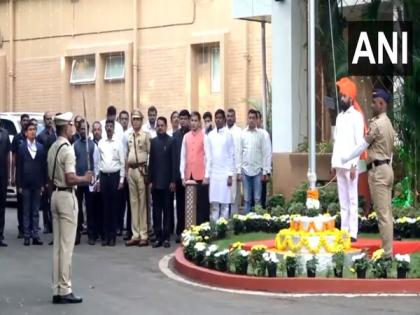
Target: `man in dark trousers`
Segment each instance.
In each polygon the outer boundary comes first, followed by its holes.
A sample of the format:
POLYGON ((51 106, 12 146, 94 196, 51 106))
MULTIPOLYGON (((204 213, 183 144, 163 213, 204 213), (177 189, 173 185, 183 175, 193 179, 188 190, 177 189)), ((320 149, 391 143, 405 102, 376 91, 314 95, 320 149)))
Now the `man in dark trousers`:
POLYGON ((24 239, 24 245, 29 246, 31 237, 33 245, 41 245, 44 243, 40 240, 39 233, 39 210, 41 194, 47 184, 47 165, 46 152, 42 144, 36 141, 36 125, 30 121, 26 128, 26 141, 19 146, 18 173, 17 184, 23 196, 23 217, 24 239))
MULTIPOLYGON (((28 114, 22 114, 20 118, 21 132, 14 136, 11 147, 12 153, 12 177, 11 182, 12 186, 16 185, 16 179, 19 175, 18 161, 19 159, 19 149, 20 145, 26 141, 25 131, 30 119, 28 114)), ((18 231, 18 237, 19 239, 23 238, 23 197, 18 186, 16 186, 17 193, 17 209, 18 231)))
MULTIPOLYGON (((47 152, 51 146, 57 139, 56 132, 53 125, 53 114, 50 112, 45 112, 43 118, 45 127, 43 131, 38 135, 36 140, 43 145, 46 152, 47 152)), ((41 197, 41 205, 40 207, 43 212, 44 233, 52 233, 52 219, 50 205, 50 191, 47 189, 45 187, 41 197)), ((47 160, 47 153, 46 158, 47 160)))
POLYGON ((174 184, 172 181, 172 138, 166 133, 167 129, 167 121, 165 117, 159 117, 157 120, 157 137, 153 138, 151 141, 149 160, 149 177, 152 194, 153 204, 153 226, 156 240, 152 245, 154 249, 163 245, 166 248, 170 247, 170 209, 169 200, 170 192, 174 191, 174 184))
MULTIPOLYGON (((93 225, 95 240, 99 239, 99 238, 103 239, 103 209, 102 196, 100 190, 99 174, 95 174, 95 181, 93 185, 92 194, 92 203, 93 215, 88 219, 93 225)), ((92 125, 93 142, 95 143, 96 149, 98 153, 98 160, 93 159, 95 164, 94 169, 99 172, 99 164, 100 158, 99 153, 98 144, 102 137, 102 126, 99 121, 95 121, 92 125)))
POLYGON ((172 152, 173 156, 172 163, 172 172, 173 176, 172 180, 175 184, 176 198, 177 217, 176 236, 175 242, 180 243, 180 237, 185 227, 185 188, 183 185, 180 172, 180 161, 181 151, 183 140, 184 135, 190 130, 190 114, 188 110, 182 110, 179 114, 179 118, 180 128, 173 135, 173 147, 172 152))
POLYGON ((125 174, 125 156, 121 140, 114 134, 115 121, 110 120, 106 120, 105 126, 106 136, 99 141, 98 147, 100 155, 99 169, 100 171, 100 189, 102 193, 103 207, 103 229, 104 237, 102 241, 102 246, 115 246, 116 240, 116 228, 118 213, 118 201, 119 191, 123 189, 125 174))
POLYGON ((10 159, 10 154, 11 146, 8 131, 0 126, 0 247, 7 247, 7 245, 4 241, 5 212, 7 192, 7 185, 9 181, 10 159))
MULTIPOLYGON (((88 170, 97 175, 98 171, 94 169, 95 163, 98 159, 98 152, 95 144, 91 139, 87 139, 87 134, 89 131, 89 124, 83 122, 79 130, 80 138, 73 144, 76 160, 76 176, 83 176, 88 170), (87 152, 87 148, 86 141, 88 141, 88 155, 87 152)), ((97 237, 95 231, 92 199, 93 197, 89 184, 86 183, 82 183, 77 186, 76 195, 78 202, 79 211, 78 222, 78 226, 76 236, 75 245, 80 244, 82 229, 81 215, 83 207, 83 200, 85 201, 86 211, 86 218, 88 233, 88 243, 93 246, 97 237)))

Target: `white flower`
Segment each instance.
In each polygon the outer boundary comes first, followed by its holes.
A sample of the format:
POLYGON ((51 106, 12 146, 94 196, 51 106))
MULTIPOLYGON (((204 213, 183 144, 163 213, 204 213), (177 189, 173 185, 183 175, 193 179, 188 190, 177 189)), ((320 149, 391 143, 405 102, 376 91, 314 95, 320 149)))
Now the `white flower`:
POLYGON ((306 207, 309 209, 314 209, 318 210, 320 208, 320 204, 319 200, 314 199, 310 198, 307 198, 306 203, 306 207))
POLYGON ((207 231, 211 229, 210 224, 211 223, 208 222, 204 223, 199 226, 200 228, 201 229, 205 231, 207 231))
POLYGON ((365 253, 361 253, 361 254, 353 256, 352 259, 353 262, 357 261, 355 260, 363 259, 366 255, 365 253))
POLYGON ((245 250, 240 250, 239 253, 242 257, 246 257, 249 256, 249 252, 245 250))
POLYGON ((217 252, 213 255, 216 257, 218 257, 228 254, 229 250, 227 249, 225 249, 225 250, 217 252))
POLYGON ((194 249, 199 252, 204 251, 205 251, 207 246, 206 245, 206 244, 202 242, 199 242, 194 245, 194 249))
POLYGON ((396 254, 395 257, 396 260, 399 261, 404 261, 410 263, 410 257, 407 253, 406 255, 396 254))
POLYGON ((265 252, 263 255, 263 259, 267 262, 273 263, 277 263, 279 262, 279 258, 278 260, 276 253, 272 252, 265 252))

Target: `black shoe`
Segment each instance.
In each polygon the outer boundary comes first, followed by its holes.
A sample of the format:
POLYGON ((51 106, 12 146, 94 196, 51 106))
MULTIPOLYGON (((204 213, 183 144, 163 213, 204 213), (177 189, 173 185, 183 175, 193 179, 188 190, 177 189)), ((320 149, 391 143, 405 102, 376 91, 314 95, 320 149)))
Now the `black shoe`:
POLYGON ((152 248, 157 248, 162 246, 162 242, 160 241, 156 241, 152 244, 152 248))
POLYGON ((49 242, 48 245, 51 246, 54 244, 53 240, 49 242))
POLYGON ((181 241, 181 239, 179 235, 176 235, 175 240, 176 243, 180 243, 181 241))
POLYGON ((0 240, 0 247, 8 247, 8 244, 6 243, 2 240, 0 240))
POLYGON ((83 229, 81 233, 83 235, 87 235, 88 233, 87 229, 83 229))
POLYGON ((357 238, 355 238, 351 237, 351 242, 353 243, 357 242, 357 238))
POLYGON ((79 231, 76 235, 75 244, 75 246, 79 245, 81 241, 81 234, 79 231))
POLYGON ((149 237, 149 241, 153 243, 157 241, 157 239, 155 235, 153 235, 149 237))
POLYGON ((19 232, 17 238, 19 239, 23 239, 24 237, 23 233, 21 232, 19 232))
POLYGON ((112 246, 112 247, 116 245, 116 241, 117 240, 113 239, 109 241, 108 242, 108 246, 112 246))
POLYGON ((88 244, 91 245, 95 245, 96 242, 94 238, 89 238, 88 240, 88 244))
POLYGON ((48 234, 52 233, 52 230, 50 228, 44 227, 43 234, 48 234))
POLYGON ((128 233, 124 236, 123 240, 126 241, 131 240, 132 236, 132 234, 128 234, 128 233))
POLYGON ((108 241, 106 240, 102 240, 101 245, 103 246, 107 246, 108 245, 108 241))
POLYGON ((30 239, 29 238, 25 238, 24 241, 24 246, 29 246, 30 244, 30 239))
POLYGON ((32 245, 43 245, 43 243, 40 238, 34 238, 32 241, 32 245))
POLYGON ((122 230, 118 229, 116 232, 117 237, 118 236, 122 236, 122 230))
POLYGON ((170 248, 170 246, 171 246, 169 241, 167 240, 166 239, 163 243, 163 247, 166 248, 170 248))
POLYGON ((76 296, 72 293, 62 296, 53 296, 53 303, 56 304, 69 304, 82 303, 83 299, 80 297, 76 296))

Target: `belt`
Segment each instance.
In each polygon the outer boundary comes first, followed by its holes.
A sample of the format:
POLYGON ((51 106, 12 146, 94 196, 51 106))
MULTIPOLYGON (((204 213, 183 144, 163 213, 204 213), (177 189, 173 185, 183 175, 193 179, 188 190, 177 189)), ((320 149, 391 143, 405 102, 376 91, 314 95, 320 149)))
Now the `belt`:
POLYGON ((375 160, 372 162, 368 164, 367 165, 367 170, 371 170, 373 167, 373 166, 377 167, 384 164, 388 164, 390 163, 390 159, 385 159, 387 160, 375 160))
POLYGON ((107 176, 115 176, 117 173, 119 176, 120 171, 116 171, 118 172, 104 173, 106 172, 100 172, 100 175, 107 176))
POLYGON ((147 166, 145 162, 144 163, 140 163, 136 164, 136 163, 129 165, 128 166, 129 168, 134 169, 141 167, 145 167, 147 166))
POLYGON ((74 189, 75 188, 65 187, 56 187, 56 190, 59 191, 64 191, 68 192, 73 193, 74 189))

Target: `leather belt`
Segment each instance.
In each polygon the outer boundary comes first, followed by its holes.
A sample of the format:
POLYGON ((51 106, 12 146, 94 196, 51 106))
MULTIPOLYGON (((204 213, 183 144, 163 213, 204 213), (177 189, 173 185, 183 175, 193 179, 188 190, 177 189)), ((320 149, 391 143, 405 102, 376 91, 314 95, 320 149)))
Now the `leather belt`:
POLYGON ((73 193, 74 189, 75 188, 65 187, 56 187, 56 190, 59 191, 64 191, 68 192, 73 193))
POLYGON ((118 174, 119 176, 120 172, 121 171, 117 171, 115 172, 106 173, 104 172, 100 172, 100 175, 106 176, 110 177, 108 176, 114 176, 118 174))
POLYGON ((387 160, 375 160, 372 162, 368 164, 367 165, 367 170, 371 170, 373 167, 373 166, 377 167, 384 164, 388 164, 390 163, 390 159, 385 159, 387 160))

